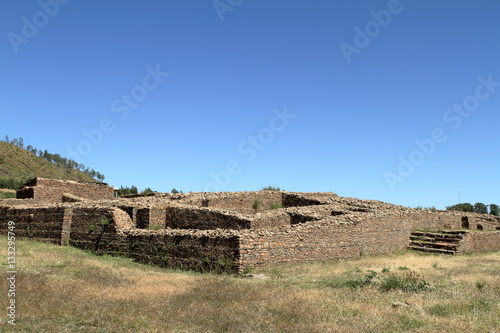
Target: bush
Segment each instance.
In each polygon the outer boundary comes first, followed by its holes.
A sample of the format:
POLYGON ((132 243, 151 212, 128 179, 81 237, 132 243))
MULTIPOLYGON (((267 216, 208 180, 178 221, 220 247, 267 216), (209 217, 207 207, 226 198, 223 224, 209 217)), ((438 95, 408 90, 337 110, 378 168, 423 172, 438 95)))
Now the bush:
POLYGON ((261 189, 264 191, 281 191, 280 187, 268 186, 261 189))
POLYGON ((382 280, 379 286, 379 290, 387 292, 391 290, 401 290, 407 292, 413 292, 417 293, 430 290, 430 284, 419 276, 415 271, 406 272, 402 277, 394 274, 389 275, 388 277, 382 280))
POLYGON ((254 201, 253 206, 252 204, 252 208, 255 210, 258 210, 260 206, 261 202, 260 198, 256 198, 254 201))

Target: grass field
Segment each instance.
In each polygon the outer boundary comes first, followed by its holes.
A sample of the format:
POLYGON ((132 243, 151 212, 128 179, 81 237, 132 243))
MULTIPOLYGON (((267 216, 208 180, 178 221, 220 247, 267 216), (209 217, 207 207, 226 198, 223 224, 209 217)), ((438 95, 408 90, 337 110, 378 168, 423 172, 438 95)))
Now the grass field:
POLYGON ((127 259, 104 256, 100 257, 72 248, 21 240, 16 241, 16 326, 7 324, 8 287, 7 282, 7 240, 4 236, 0 240, 1 283, 0 332, 442 332, 500 332, 500 252, 452 256, 418 254, 410 252, 387 256, 367 257, 356 260, 282 266, 251 272, 265 274, 269 279, 254 279, 230 275, 216 275, 160 269, 135 263, 127 259))

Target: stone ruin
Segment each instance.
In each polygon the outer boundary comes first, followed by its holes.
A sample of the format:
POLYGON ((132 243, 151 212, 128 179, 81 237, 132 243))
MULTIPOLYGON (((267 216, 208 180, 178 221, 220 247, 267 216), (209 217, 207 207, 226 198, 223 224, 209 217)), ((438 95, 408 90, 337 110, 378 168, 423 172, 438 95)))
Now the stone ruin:
POLYGON ((418 210, 377 201, 341 197, 333 193, 302 193, 282 191, 233 192, 209 192, 178 194, 156 193, 146 197, 113 198, 113 188, 105 184, 70 182, 37 178, 19 189, 17 199, 0 200, 0 232, 6 235, 8 221, 14 221, 17 236, 90 250, 98 254, 120 255, 132 258, 139 262, 166 267, 207 271, 242 273, 249 268, 287 263, 355 258, 365 255, 390 253, 407 249, 410 245, 416 249, 424 249, 423 245, 432 237, 426 234, 412 235, 412 231, 419 228, 461 230, 461 236, 453 253, 500 249, 500 219, 494 216, 463 212, 418 210))

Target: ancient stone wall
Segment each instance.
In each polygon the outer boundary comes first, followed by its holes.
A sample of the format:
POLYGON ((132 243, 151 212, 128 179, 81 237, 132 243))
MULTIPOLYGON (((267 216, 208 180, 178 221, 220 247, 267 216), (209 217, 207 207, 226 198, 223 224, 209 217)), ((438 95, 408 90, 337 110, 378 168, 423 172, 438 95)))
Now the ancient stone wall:
POLYGON ((60 243, 64 213, 64 208, 58 207, 42 208, 10 207, 0 207, 0 232, 3 234, 7 234, 7 229, 8 221, 13 221, 15 224, 15 233, 17 237, 25 237, 37 240, 50 242, 58 244, 60 243))
POLYGON ((500 250, 500 231, 480 231, 478 232, 469 232, 464 238, 463 242, 460 246, 459 251, 460 253, 467 252, 496 251, 500 250))
MULTIPOLYGON (((297 193, 283 192, 282 195, 282 203, 284 207, 299 207, 308 206, 319 205, 327 203, 326 196, 310 193, 306 195, 301 195, 301 193, 297 193)), ((331 197, 328 193, 327 197, 331 197)))
POLYGON ((172 206, 167 208, 167 226, 176 229, 198 229, 202 230, 219 228, 224 229, 235 229, 233 230, 247 229, 251 227, 251 220, 235 213, 229 212, 225 212, 208 208, 198 208, 179 206, 172 206))
POLYGON ((287 212, 283 210, 274 210, 270 211, 261 213, 257 213, 252 219, 251 224, 251 229, 269 228, 273 228, 282 226, 291 225, 292 223, 292 219, 291 215, 287 212))
MULTIPOLYGON (((156 231, 146 230, 136 231, 127 233, 125 241, 128 244, 122 248, 128 248, 128 252, 125 255, 132 258, 138 262, 157 265, 157 266, 184 269, 189 269, 199 271, 209 271, 233 273, 238 271, 238 261, 237 257, 238 239, 237 235, 225 232, 175 230, 170 229, 156 231)), ((119 254, 123 255, 125 254, 109 251, 110 254, 119 254)))
POLYGON ((477 229, 490 230, 495 230, 498 225, 497 219, 493 216, 467 212, 451 211, 441 211, 433 212, 429 210, 414 210, 414 211, 405 215, 411 222, 414 228, 434 228, 457 229, 469 229, 473 230, 477 229))
MULTIPOLYGON (((73 208, 71 218, 71 230, 69 238, 69 245, 82 249, 88 250, 92 250, 98 253, 106 253, 112 251, 117 251, 116 249, 124 245, 123 240, 123 232, 126 230, 131 230, 134 228, 131 218, 123 211, 116 208, 99 208, 73 208)), ((124 248, 120 251, 126 251, 124 248)))
POLYGON ((363 254, 386 253, 405 249, 408 244, 408 237, 411 227, 408 220, 399 220, 399 216, 386 215, 366 218, 344 220, 332 218, 321 221, 271 229, 260 229, 243 232, 240 247, 240 270, 253 266, 262 266, 292 262, 316 261, 358 257, 363 254))
POLYGON ((63 194, 71 194, 86 199, 98 200, 111 199, 114 195, 114 188, 103 183, 79 182, 39 178, 35 178, 26 184, 16 192, 16 197, 19 199, 33 198, 40 202, 52 203, 62 202, 63 194))

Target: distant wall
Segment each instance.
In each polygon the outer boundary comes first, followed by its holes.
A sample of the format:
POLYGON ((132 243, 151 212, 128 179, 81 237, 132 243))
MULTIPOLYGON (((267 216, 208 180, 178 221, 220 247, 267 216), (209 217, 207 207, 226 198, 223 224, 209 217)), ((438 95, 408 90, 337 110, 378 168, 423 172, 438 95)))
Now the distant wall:
POLYGON ((106 184, 100 183, 94 183, 58 180, 40 178, 36 178, 29 182, 16 192, 16 199, 24 199, 33 198, 40 202, 51 203, 62 202, 64 194, 69 194, 86 199, 99 200, 110 199, 114 197, 114 189, 106 184))
POLYGON ((406 218, 410 220, 414 228, 419 228, 428 227, 432 228, 467 229, 472 229, 495 230, 498 225, 497 219, 492 216, 481 214, 467 212, 451 211, 439 211, 435 212, 425 210, 421 211, 415 211, 404 216, 406 218))
POLYGON ((176 229, 201 229, 201 230, 222 228, 220 229, 235 229, 233 230, 247 229, 251 227, 251 220, 247 218, 229 212, 225 213, 215 210, 207 208, 198 208, 172 206, 167 208, 167 226, 176 229))
POLYGON ((149 208, 137 208, 136 215, 136 226, 141 229, 156 228, 166 228, 166 209, 158 208, 153 208, 147 207, 149 208))

